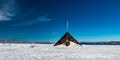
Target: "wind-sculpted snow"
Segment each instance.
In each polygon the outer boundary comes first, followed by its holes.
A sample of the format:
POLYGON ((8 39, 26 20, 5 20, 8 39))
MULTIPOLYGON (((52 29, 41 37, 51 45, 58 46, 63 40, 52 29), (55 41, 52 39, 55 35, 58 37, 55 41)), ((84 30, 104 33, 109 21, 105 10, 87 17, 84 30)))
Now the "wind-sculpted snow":
POLYGON ((120 46, 118 45, 83 45, 83 47, 79 46, 73 46, 67 47, 60 45, 62 46, 58 46, 54 47, 53 44, 10 44, 12 45, 6 44, 0 44, 0 60, 120 60, 120 51, 119 53, 120 49, 120 46))

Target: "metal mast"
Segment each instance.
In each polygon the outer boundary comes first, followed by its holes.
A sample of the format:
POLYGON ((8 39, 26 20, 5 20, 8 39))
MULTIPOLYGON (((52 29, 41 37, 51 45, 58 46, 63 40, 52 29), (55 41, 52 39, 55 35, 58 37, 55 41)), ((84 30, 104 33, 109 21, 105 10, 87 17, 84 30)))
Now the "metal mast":
POLYGON ((68 19, 67 22, 67 27, 66 25, 67 29, 67 33, 68 31, 68 19))

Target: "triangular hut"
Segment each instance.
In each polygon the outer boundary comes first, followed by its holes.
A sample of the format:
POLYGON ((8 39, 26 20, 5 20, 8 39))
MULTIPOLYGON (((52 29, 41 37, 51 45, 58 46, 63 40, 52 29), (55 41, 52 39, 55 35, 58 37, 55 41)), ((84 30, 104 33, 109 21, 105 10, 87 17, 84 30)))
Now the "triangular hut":
POLYGON ((56 43, 55 44, 54 46, 60 45, 64 44, 62 45, 69 46, 70 44, 70 42, 76 43, 77 44, 81 46, 83 46, 77 41, 76 40, 76 39, 71 36, 69 32, 66 32, 62 38, 56 43))
POLYGON ((71 36, 73 35, 70 35, 69 31, 68 33, 68 20, 67 23, 67 31, 60 40, 56 43, 55 44, 54 46, 60 45, 64 44, 62 45, 69 46, 70 44, 70 42, 72 42, 77 44, 81 46, 83 46, 77 41, 76 40, 76 39, 71 36))

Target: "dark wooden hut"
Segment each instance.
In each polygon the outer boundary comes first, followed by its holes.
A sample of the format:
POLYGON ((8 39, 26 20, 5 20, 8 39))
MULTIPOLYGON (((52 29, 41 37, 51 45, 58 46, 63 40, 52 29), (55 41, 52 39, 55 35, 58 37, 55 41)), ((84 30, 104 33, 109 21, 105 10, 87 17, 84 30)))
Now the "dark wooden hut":
POLYGON ((64 44, 62 45, 69 46, 70 44, 70 42, 76 43, 77 44, 81 46, 82 46, 76 39, 72 37, 72 34, 71 36, 69 32, 66 32, 62 38, 58 41, 57 40, 57 44, 56 42, 54 46, 60 45, 64 44))

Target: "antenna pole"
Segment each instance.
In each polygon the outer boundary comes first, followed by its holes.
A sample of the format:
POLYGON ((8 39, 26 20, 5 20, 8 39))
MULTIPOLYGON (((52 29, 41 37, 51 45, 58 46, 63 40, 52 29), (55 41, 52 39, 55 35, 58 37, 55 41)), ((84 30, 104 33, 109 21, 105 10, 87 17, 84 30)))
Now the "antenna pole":
POLYGON ((68 19, 67 21, 67 33, 68 31, 68 19))

